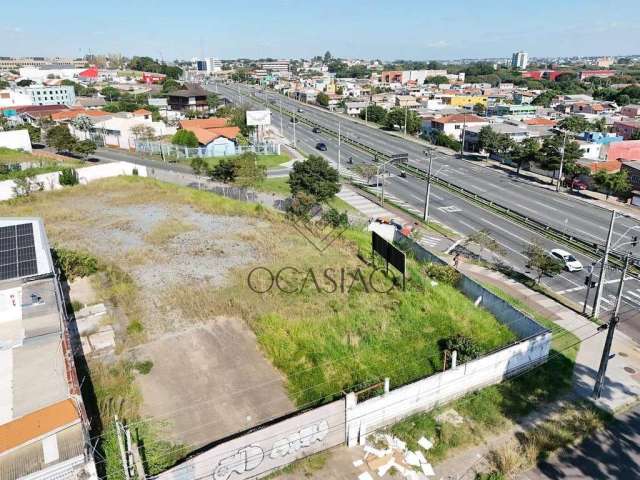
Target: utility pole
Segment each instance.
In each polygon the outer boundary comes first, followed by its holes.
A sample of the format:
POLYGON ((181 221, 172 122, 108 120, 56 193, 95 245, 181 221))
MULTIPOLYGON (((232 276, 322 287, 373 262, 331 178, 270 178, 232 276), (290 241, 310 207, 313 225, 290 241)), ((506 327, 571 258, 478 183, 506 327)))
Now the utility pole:
POLYGON ((466 113, 467 112, 463 113, 463 125, 461 137, 461 145, 460 158, 464 158, 464 146, 466 127, 466 113))
POLYGON ((629 252, 626 256, 624 266, 618 287, 616 303, 614 312, 611 317, 608 327, 607 335, 598 373, 596 379, 593 392, 593 398, 596 399, 600 398, 601 392, 604 385, 605 377, 613 339, 616 326, 619 321, 619 317, 618 315, 622 297, 625 278, 628 268, 630 260, 630 256, 629 252))
POLYGON ((294 114, 292 118, 293 118, 293 144, 294 150, 296 147, 296 125, 297 121, 295 113, 294 114))
POLYGON ((404 127, 404 135, 406 138, 407 132, 407 124, 408 108, 409 107, 405 106, 405 110, 404 127))
POLYGON ((613 209, 606 243, 604 256, 602 260, 602 264, 600 273, 593 307, 592 316, 595 320, 599 317, 600 310, 601 297, 603 292, 609 253, 611 246, 611 242, 613 234, 616 215, 616 211, 613 209))
POLYGON ((341 122, 338 122, 338 176, 340 176, 341 158, 341 122))
POLYGON ((430 148, 424 151, 427 153, 429 158, 428 172, 427 179, 427 184, 425 202, 423 214, 423 219, 427 224, 429 220, 429 208, 431 185, 432 159, 432 152, 430 148))
POLYGON ((279 101, 280 111, 280 131, 282 136, 284 137, 283 121, 282 108, 282 100, 280 97, 279 101))
POLYGON ((560 163, 558 179, 556 185, 556 192, 560 192, 560 185, 562 178, 564 162, 565 155, 565 151, 567 136, 567 130, 565 130, 564 133, 562 148, 561 153, 561 159, 560 163))

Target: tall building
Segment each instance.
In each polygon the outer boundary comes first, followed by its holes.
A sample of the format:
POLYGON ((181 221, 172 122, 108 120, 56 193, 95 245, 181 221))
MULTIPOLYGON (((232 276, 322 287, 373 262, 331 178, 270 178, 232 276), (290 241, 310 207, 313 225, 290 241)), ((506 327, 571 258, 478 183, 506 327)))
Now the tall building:
POLYGON ((524 70, 528 64, 528 53, 521 51, 519 51, 512 54, 512 58, 511 63, 512 68, 524 70))
POLYGON ((195 57, 191 59, 192 64, 192 68, 200 72, 215 73, 219 73, 222 69, 222 61, 213 57, 208 57, 201 59, 195 57))

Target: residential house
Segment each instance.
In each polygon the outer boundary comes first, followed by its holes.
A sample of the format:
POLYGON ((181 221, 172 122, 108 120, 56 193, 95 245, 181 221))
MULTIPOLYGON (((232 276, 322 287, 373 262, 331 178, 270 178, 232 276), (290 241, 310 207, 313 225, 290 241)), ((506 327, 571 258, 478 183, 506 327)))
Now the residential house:
POLYGON ((397 95, 395 99, 395 106, 402 108, 407 108, 411 110, 417 110, 419 107, 421 103, 417 102, 415 97, 411 95, 397 95))
POLYGON ((476 104, 480 104, 486 107, 488 102, 487 96, 477 95, 442 95, 442 102, 446 105, 454 107, 472 107, 476 105, 476 104))
POLYGON ((461 140, 463 131, 471 127, 481 127, 489 124, 488 120, 473 114, 455 114, 427 120, 423 123, 423 131, 428 134, 434 131, 442 132, 456 140, 461 140))
POLYGON ((347 101, 345 104, 345 110, 348 115, 353 116, 359 116, 362 111, 369 105, 369 102, 363 101, 357 101, 351 102, 347 101))
POLYGON ((80 479, 98 480, 89 433, 90 426, 85 410, 78 380, 63 295, 42 221, 34 218, 0 218, 0 357, 0 479, 6 480, 80 479))
POLYGON ((170 110, 183 113, 190 111, 194 111, 200 113, 205 113, 209 111, 209 107, 207 99, 209 92, 201 87, 196 85, 189 84, 186 89, 169 92, 167 99, 170 110))
POLYGON ((98 109, 105 106, 107 102, 104 97, 100 97, 96 96, 97 97, 76 97, 76 103, 75 105, 83 108, 90 109, 98 109))
MULTIPOLYGON (((553 134, 551 126, 543 126, 529 125, 525 122, 510 121, 498 122, 489 124, 493 131, 499 134, 508 136, 509 138, 518 143, 526 139, 531 138, 541 139, 546 136, 549 136, 553 134)), ((481 150, 479 144, 479 138, 480 130, 486 125, 473 125, 469 126, 465 129, 464 150, 472 152, 478 152, 481 150)))
POLYGON ((618 135, 623 137, 625 140, 629 140, 634 136, 640 135, 640 121, 633 121, 618 121, 614 122, 613 127, 614 132, 618 135))
POLYGON ((640 105, 634 104, 630 104, 632 105, 627 105, 622 107, 619 113, 623 116, 631 118, 635 118, 640 117, 640 105))
MULTIPOLYGON (((88 139, 94 140, 97 144, 102 145, 111 146, 124 149, 134 149, 138 139, 134 127, 141 125, 149 127, 153 132, 153 137, 158 137, 172 135, 176 132, 177 128, 168 126, 162 121, 155 122, 151 118, 151 112, 145 110, 141 110, 133 113, 125 112, 111 113, 105 116, 91 119, 93 124, 92 128, 88 131, 81 130, 76 128, 73 123, 69 123, 69 130, 75 137, 81 140, 88 139)), ((88 109, 86 112, 97 112, 88 109)))
POLYGON ((220 156, 235 155, 237 152, 237 138, 240 133, 240 128, 233 126, 229 126, 227 118, 214 118, 203 119, 185 120, 180 121, 180 128, 193 132, 199 143, 203 147, 202 156, 220 156))
POLYGON ((50 118, 53 113, 64 111, 70 109, 65 105, 31 105, 33 106, 16 107, 15 109, 17 116, 21 118, 25 122, 35 125, 42 119, 50 118))
POLYGON ((539 108, 533 105, 523 104, 499 104, 488 107, 488 114, 493 115, 499 116, 503 116, 532 117, 536 115, 539 108))

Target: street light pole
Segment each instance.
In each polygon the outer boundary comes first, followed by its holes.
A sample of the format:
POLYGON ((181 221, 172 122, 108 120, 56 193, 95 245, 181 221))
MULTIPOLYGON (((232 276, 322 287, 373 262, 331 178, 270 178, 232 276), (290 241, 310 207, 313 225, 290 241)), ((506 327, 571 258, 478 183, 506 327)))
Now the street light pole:
POLYGON ((293 118, 293 146, 295 150, 297 144, 296 141, 296 124, 297 122, 295 112, 292 118, 293 118))
POLYGON ((406 138, 407 132, 407 124, 408 108, 409 107, 405 106, 405 110, 404 125, 404 135, 406 138))
POLYGON ((429 220, 429 208, 431 185, 432 159, 432 152, 430 148, 424 151, 428 154, 429 160, 427 180, 427 184, 425 202, 423 214, 423 219, 427 224, 429 220))
POLYGON ((561 153, 561 158, 558 178, 556 186, 556 192, 560 192, 560 185, 562 177, 564 162, 565 155, 565 151, 567 136, 567 130, 565 130, 564 133, 562 148, 561 153))
POLYGON ((341 122, 338 122, 338 176, 340 176, 341 158, 341 122))
POLYGON ((598 282, 592 315, 594 319, 598 318, 600 311, 601 296, 603 292, 606 272, 605 274, 608 261, 608 257, 610 250, 616 216, 616 211, 613 209, 607 239, 604 256, 602 260, 602 264, 598 282))
POLYGON ((628 268, 630 260, 630 252, 626 256, 624 266, 618 287, 616 303, 614 311, 608 325, 608 330, 599 368, 596 379, 593 392, 593 398, 596 399, 600 398, 601 392, 604 385, 606 371, 610 354, 611 348, 616 326, 619 321, 619 317, 618 315, 621 302, 625 278, 628 268))

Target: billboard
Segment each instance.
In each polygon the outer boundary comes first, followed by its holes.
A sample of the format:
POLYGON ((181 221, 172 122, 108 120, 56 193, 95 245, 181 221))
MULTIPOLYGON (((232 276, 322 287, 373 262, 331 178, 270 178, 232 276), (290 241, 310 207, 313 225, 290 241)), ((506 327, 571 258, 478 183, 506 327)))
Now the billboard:
POLYGON ((271 124, 271 110, 256 110, 254 111, 246 111, 246 121, 248 126, 262 126, 271 124))

